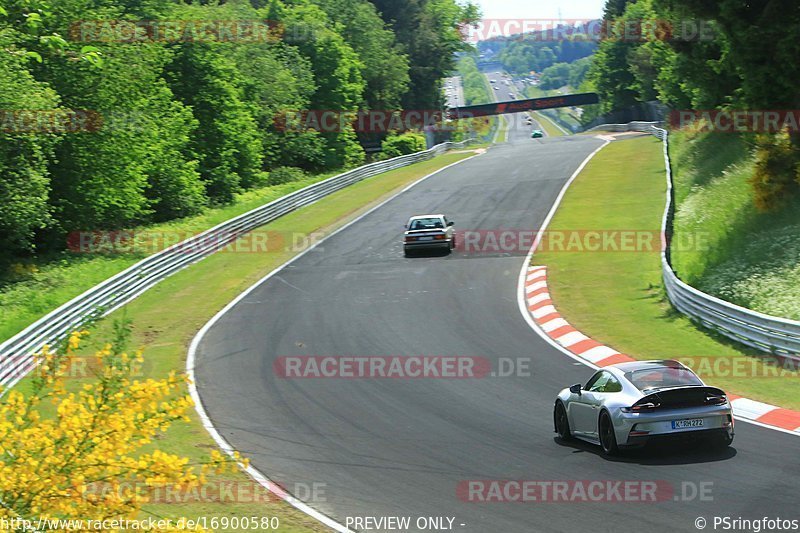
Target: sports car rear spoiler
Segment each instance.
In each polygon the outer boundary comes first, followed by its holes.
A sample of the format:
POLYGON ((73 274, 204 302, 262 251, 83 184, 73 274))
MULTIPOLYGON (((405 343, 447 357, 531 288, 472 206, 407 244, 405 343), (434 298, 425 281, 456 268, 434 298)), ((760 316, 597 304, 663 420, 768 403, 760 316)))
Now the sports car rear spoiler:
POLYGON ((727 402, 727 398, 724 392, 719 388, 707 386, 687 386, 664 389, 648 394, 634 404, 634 407, 653 409, 673 409, 704 406, 723 405, 727 402))

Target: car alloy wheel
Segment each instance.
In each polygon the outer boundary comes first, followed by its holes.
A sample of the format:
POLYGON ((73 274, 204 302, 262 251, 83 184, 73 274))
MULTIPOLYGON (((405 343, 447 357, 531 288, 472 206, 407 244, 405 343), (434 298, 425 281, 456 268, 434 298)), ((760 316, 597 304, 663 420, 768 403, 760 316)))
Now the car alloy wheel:
POLYGON ((612 422, 607 412, 603 412, 600 417, 599 426, 600 441, 604 452, 608 455, 614 455, 618 452, 618 448, 612 422))
POLYGON ((569 423, 564 405, 560 402, 557 402, 555 409, 555 422, 558 436, 562 439, 566 440, 571 438, 571 432, 569 427, 569 423))

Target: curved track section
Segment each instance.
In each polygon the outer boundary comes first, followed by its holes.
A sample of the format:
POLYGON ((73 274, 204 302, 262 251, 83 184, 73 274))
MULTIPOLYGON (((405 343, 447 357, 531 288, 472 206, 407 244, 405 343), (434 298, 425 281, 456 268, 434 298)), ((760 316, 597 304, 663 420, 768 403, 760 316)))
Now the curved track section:
POLYGON ((790 518, 800 492, 800 439, 740 422, 734 447, 722 452, 688 449, 652 450, 609 461, 590 445, 561 443, 552 434, 552 407, 555 394, 565 386, 586 380, 592 371, 561 353, 533 332, 517 309, 517 280, 525 254, 456 253, 404 259, 399 238, 409 214, 444 211, 463 230, 538 229, 566 180, 601 141, 582 136, 509 143, 427 179, 329 239, 250 292, 209 329, 197 349, 196 380, 206 410, 221 434, 272 479, 286 487, 323 487, 308 503, 342 522, 352 516, 444 516, 454 518, 453 530, 466 532, 597 531, 631 530, 694 531, 695 518, 724 515, 757 519, 764 516, 790 518), (503 358, 531 358, 531 376, 456 380, 396 379, 281 379, 272 372, 276 357, 299 355, 422 355, 482 356, 495 363, 503 358), (654 503, 467 503, 457 496, 459 482, 483 480, 654 480, 670 484, 679 498, 683 487, 711 487, 709 496, 654 503))

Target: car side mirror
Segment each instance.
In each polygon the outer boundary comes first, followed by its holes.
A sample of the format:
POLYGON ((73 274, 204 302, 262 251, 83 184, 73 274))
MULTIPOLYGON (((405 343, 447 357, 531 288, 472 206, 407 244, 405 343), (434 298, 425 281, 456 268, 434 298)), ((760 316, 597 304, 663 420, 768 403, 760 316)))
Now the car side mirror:
POLYGON ((450 227, 454 226, 454 222, 453 221, 449 221, 447 224, 448 227, 450 227))
POLYGON ((582 390, 582 385, 580 384, 575 384, 570 387, 569 390, 571 393, 580 395, 582 390))

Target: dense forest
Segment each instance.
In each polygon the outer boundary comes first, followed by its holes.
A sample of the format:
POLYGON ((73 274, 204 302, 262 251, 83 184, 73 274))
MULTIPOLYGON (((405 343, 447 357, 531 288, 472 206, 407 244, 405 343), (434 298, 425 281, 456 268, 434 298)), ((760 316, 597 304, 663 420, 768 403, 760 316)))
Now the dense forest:
POLYGON ((286 176, 286 167, 315 172, 352 166, 363 162, 365 155, 354 130, 346 126, 336 131, 278 127, 281 114, 299 110, 438 109, 441 105, 440 80, 453 70, 455 53, 464 48, 459 25, 477 19, 477 8, 446 0, 251 0, 179 2, 172 0, 6 0, 0 8, 0 246, 3 259, 63 248, 67 231, 113 229, 189 216, 209 205, 228 203, 242 190, 270 183, 271 176, 286 176))
POLYGON ((491 39, 479 42, 478 47, 480 53, 490 58, 499 60, 507 71, 516 74, 528 74, 532 71, 541 72, 550 67, 557 64, 568 64, 592 55, 597 47, 596 40, 583 33, 579 27, 570 29, 569 37, 552 40, 552 34, 554 30, 550 30, 550 36, 545 32, 535 32, 523 35, 516 35, 491 39))
POLYGON ((582 86, 587 75, 593 60, 593 56, 588 56, 569 63, 561 62, 548 67, 541 72, 539 87, 544 90, 558 89, 564 86, 569 86, 574 88, 578 88, 582 86))
MULTIPOLYGON (((622 109, 645 101, 658 100, 675 110, 797 110, 800 105, 800 91, 796 88, 800 75, 800 38, 800 4, 795 0, 754 0, 747 2, 736 0, 609 0, 604 11, 607 27, 623 28, 619 21, 643 27, 642 21, 662 21, 662 31, 643 31, 640 37, 633 39, 614 32, 601 42, 588 76, 590 87, 599 93, 604 111, 622 109)), ((756 171, 752 178, 756 205, 762 210, 772 210, 780 207, 800 190, 800 132, 795 128, 753 138, 756 148, 756 171)))

